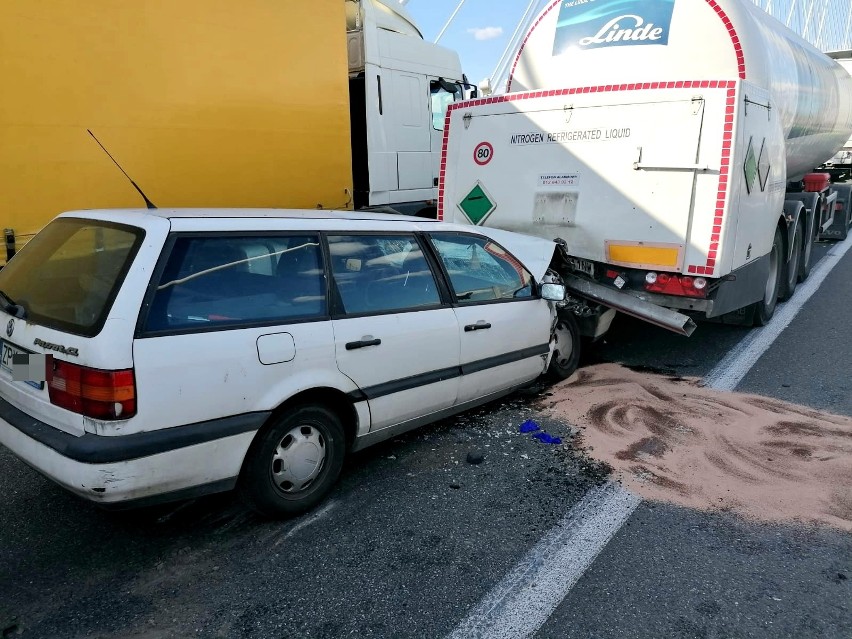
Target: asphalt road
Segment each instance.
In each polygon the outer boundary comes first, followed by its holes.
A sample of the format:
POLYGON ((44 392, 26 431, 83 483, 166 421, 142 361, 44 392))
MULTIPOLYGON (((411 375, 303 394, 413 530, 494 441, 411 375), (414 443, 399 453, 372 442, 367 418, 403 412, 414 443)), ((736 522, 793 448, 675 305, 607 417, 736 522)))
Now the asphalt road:
MULTIPOLYGON (((544 445, 518 432, 518 426, 533 414, 523 393, 502 404, 464 415, 364 452, 351 460, 341 483, 325 504, 312 513, 290 522, 269 522, 254 517, 230 496, 213 497, 174 507, 124 514, 107 513, 68 496, 5 452, 0 450, 0 493, 4 522, 0 535, 0 626, 25 637, 413 637, 442 636, 461 617, 588 488, 601 481, 604 472, 566 447, 544 445), (484 463, 474 465, 465 461, 470 451, 485 453, 484 463)), ((570 436, 569 429, 560 423, 541 422, 552 435, 570 436)))
POLYGON ((771 638, 852 637, 852 596, 849 581, 839 575, 852 576, 852 543, 847 535, 826 530, 750 524, 738 519, 645 502, 637 510, 538 633, 540 638, 589 639, 766 637, 771 638))
MULTIPOLYGON (((681 638, 754 637, 804 639, 805 638, 852 638, 852 535, 827 528, 758 524, 727 515, 702 513, 669 505, 645 502, 638 508, 535 636, 543 638, 681 638)), ((852 389, 847 378, 852 355, 847 314, 852 307, 852 252, 847 253, 791 323, 735 389, 777 398, 852 417, 852 389)), ((703 323, 689 340, 650 331, 630 319, 616 329, 595 356, 605 360, 704 377, 748 330, 743 328, 703 323)), ((832 245, 819 245, 820 256, 832 245)))
MULTIPOLYGON (((535 418, 549 432, 570 441, 570 425, 542 419, 534 405, 548 390, 541 388, 418 431, 352 457, 332 497, 314 512, 287 522, 269 522, 250 515, 230 494, 132 513, 106 513, 65 493, 0 448, 0 636, 44 638, 121 637, 152 639, 179 637, 444 637, 589 489, 603 481, 607 470, 567 446, 546 446, 517 431, 524 419, 535 418), (465 461, 471 450, 486 454, 479 466, 465 461)), ((661 504, 642 503, 541 628, 540 637, 852 637, 852 539, 835 530, 749 523, 726 515, 700 513, 661 504)), ((807 306, 744 379, 739 388, 852 415, 843 374, 851 358, 843 315, 852 303, 852 255, 848 254, 807 306)), ((706 324, 689 340, 628 320, 619 320, 610 337, 586 359, 703 377, 748 332, 745 328, 706 324)))

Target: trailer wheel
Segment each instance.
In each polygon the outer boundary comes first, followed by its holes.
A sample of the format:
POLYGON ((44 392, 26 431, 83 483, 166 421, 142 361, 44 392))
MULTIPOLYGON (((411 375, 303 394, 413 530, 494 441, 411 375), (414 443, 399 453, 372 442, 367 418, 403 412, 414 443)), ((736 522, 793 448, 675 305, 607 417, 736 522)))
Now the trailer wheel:
POLYGON ((799 273, 799 265, 802 257, 803 231, 801 219, 796 224, 792 238, 792 248, 790 252, 790 258, 784 266, 779 295, 779 299, 783 300, 787 300, 793 295, 798 283, 799 273))
POLYGON ((769 255, 770 269, 765 288, 764 299, 755 304, 753 324, 757 326, 764 326, 770 321, 776 309, 784 271, 783 237, 780 228, 776 228, 773 244, 769 255))
POLYGON ((798 282, 804 282, 810 274, 811 268, 812 248, 817 236, 817 224, 816 220, 818 212, 814 210, 810 217, 803 234, 803 244, 799 263, 798 282))
POLYGON ((553 338, 556 343, 548 370, 548 376, 557 381, 567 379, 575 372, 579 364, 581 347, 579 327, 575 318, 572 314, 567 313, 559 315, 554 331, 553 338))

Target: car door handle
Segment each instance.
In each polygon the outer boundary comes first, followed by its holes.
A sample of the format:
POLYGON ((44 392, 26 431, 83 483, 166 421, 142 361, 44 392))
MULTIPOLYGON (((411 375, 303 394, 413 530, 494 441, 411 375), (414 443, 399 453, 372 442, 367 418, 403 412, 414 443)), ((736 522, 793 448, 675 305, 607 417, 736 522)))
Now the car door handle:
POLYGON ((373 346, 377 346, 381 344, 381 339, 375 338, 371 339, 363 339, 359 341, 355 341, 346 343, 345 346, 346 350, 353 350, 373 346))
POLYGON ((491 328, 491 324, 487 322, 481 320, 474 324, 465 325, 464 330, 467 332, 487 329, 491 328))

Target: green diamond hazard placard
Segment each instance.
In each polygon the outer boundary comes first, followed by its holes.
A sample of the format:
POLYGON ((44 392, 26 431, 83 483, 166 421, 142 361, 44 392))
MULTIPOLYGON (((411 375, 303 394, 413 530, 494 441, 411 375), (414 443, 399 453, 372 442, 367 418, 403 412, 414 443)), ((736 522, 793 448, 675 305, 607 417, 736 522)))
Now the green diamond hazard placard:
POLYGON ((744 174, 746 181, 747 190, 749 194, 754 190, 754 182, 758 172, 758 164, 753 144, 753 137, 749 142, 744 165, 744 174))
POLYGON ((766 148, 766 139, 764 138, 758 160, 758 176, 761 192, 765 191, 766 185, 769 175, 771 169, 771 165, 768 156, 769 154, 766 148))
POLYGON ((480 225, 496 207, 496 204, 479 181, 475 185, 471 190, 458 204, 459 208, 474 225, 480 225))

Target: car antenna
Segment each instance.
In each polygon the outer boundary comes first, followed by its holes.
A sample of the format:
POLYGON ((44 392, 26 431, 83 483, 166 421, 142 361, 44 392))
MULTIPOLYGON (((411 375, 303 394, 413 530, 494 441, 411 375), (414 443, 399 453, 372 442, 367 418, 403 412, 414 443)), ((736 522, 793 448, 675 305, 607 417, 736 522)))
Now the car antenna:
POLYGON ((87 131, 100 147, 127 178, 135 189, 137 190, 144 200, 147 208, 150 210, 158 209, 147 197, 138 185, 133 180, 109 152, 91 131, 88 128, 87 131))

